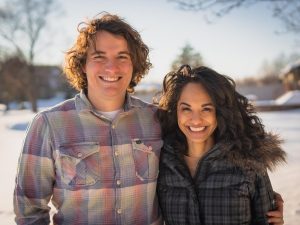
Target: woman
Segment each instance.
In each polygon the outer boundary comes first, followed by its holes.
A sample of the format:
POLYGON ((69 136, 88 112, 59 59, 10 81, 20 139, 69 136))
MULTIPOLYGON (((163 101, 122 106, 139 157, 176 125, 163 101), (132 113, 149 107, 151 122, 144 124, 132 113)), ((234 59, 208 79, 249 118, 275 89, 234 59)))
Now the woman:
POLYGON ((278 224, 283 224, 282 218, 267 216, 268 211, 275 210, 274 194, 266 169, 272 170, 278 163, 285 161, 285 153, 280 147, 280 141, 277 136, 266 132, 260 120, 255 114, 252 106, 245 97, 239 94, 235 89, 235 82, 230 78, 222 75, 206 67, 200 67, 192 70, 189 66, 185 65, 177 72, 167 74, 164 80, 163 92, 159 104, 160 108, 158 115, 163 131, 163 136, 165 143, 161 154, 160 171, 158 181, 158 193, 160 205, 166 224, 174 225, 193 224, 218 225, 267 224, 271 223, 278 224))

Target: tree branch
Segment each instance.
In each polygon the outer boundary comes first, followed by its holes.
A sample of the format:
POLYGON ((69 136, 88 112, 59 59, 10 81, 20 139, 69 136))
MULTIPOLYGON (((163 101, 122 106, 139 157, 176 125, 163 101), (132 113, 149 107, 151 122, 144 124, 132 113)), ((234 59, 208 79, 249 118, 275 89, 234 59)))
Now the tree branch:
POLYGON ((177 4, 181 10, 194 11, 210 11, 213 15, 217 17, 221 17, 229 13, 234 10, 242 7, 246 7, 257 4, 264 3, 269 4, 272 8, 274 17, 282 21, 284 25, 287 32, 291 32, 300 33, 300 0, 167 0, 173 2, 177 4))

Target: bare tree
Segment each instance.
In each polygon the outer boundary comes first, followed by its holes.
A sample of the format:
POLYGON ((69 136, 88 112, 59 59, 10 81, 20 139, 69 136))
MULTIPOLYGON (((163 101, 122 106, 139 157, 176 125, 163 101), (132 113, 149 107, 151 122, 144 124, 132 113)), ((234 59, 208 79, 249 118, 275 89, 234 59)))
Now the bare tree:
POLYGON ((194 51, 193 47, 189 44, 186 44, 182 49, 180 55, 178 55, 171 65, 171 69, 174 70, 180 69, 179 68, 180 66, 184 64, 188 64, 192 67, 197 67, 203 65, 203 60, 201 55, 200 54, 200 53, 194 51))
POLYGON ((179 5, 179 8, 183 10, 198 11, 210 11, 214 16, 221 17, 229 13, 233 10, 238 8, 251 6, 252 5, 264 3, 271 6, 272 12, 274 17, 280 19, 283 23, 287 32, 300 33, 300 0, 167 0, 173 2, 179 5))
POLYGON ((28 67, 26 77, 23 81, 23 87, 26 91, 26 96, 32 105, 32 109, 35 113, 37 110, 37 91, 38 87, 34 73, 34 62, 37 49, 36 50, 37 45, 41 40, 42 31, 46 30, 49 17, 55 12, 58 6, 54 0, 6 0, 5 4, 0 6, 0 36, 6 43, 6 45, 12 47, 12 51, 17 53, 17 55, 25 60, 28 67))

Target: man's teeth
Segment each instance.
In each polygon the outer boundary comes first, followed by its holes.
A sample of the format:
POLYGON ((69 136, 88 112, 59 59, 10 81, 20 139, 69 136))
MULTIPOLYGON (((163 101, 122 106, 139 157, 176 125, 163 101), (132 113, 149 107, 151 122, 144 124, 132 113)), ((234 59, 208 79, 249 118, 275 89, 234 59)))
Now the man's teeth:
POLYGON ((189 127, 191 131, 196 132, 202 131, 206 128, 204 127, 189 127))
POLYGON ((102 76, 102 79, 105 81, 114 82, 112 81, 116 81, 120 78, 116 77, 110 77, 102 76))

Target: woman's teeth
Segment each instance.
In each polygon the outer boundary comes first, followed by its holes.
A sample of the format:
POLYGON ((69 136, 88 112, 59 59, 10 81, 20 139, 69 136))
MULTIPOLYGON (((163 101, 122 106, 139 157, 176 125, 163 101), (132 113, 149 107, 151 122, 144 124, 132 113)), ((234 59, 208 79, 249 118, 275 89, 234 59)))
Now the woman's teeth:
POLYGON ((204 127, 189 127, 191 131, 196 132, 202 131, 206 128, 204 127))

